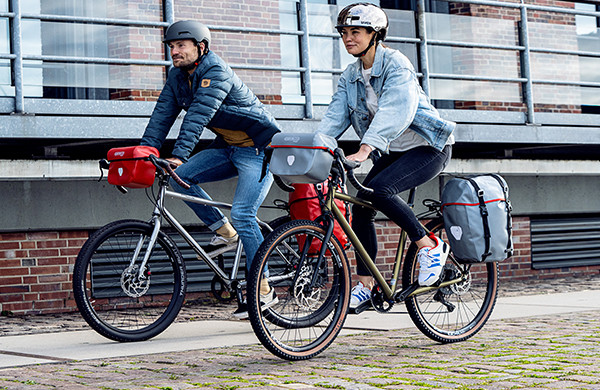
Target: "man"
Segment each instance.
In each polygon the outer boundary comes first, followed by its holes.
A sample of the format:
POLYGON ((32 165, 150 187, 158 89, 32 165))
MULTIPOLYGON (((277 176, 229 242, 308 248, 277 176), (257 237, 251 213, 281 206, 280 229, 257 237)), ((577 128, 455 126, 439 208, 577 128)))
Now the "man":
MULTIPOLYGON (((167 27, 164 40, 169 46, 174 68, 170 70, 166 83, 160 95, 140 144, 160 148, 181 110, 187 110, 169 162, 178 167, 176 173, 192 187, 187 191, 171 180, 171 185, 178 192, 210 199, 209 195, 197 184, 238 177, 231 213, 231 223, 217 208, 191 203, 187 203, 198 216, 215 234, 210 245, 234 246, 241 239, 246 255, 248 269, 263 238, 255 217, 258 209, 267 195, 273 180, 270 174, 260 180, 265 148, 270 142, 273 135, 280 131, 280 127, 258 99, 222 59, 210 50, 210 31, 204 24, 194 21, 178 21, 167 27), (216 133, 216 139, 209 147, 190 157, 205 127, 216 133)), ((263 307, 277 299, 267 283, 263 283, 261 288, 263 307)), ((239 308, 233 315, 242 318, 248 315, 244 303, 239 302, 239 308)))

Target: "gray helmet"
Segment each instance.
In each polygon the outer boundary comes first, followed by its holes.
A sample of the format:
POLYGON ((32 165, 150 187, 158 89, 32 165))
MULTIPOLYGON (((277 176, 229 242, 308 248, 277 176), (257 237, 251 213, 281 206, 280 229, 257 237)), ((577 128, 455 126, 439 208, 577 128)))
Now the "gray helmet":
POLYGON ((209 46, 211 37, 210 36, 210 31, 203 23, 187 20, 189 21, 179 21, 172 24, 167 28, 163 42, 166 43, 176 40, 189 39, 193 40, 197 44, 203 41, 205 42, 207 47, 209 46))
POLYGON ((341 28, 346 27, 363 27, 376 31, 378 40, 382 40, 386 37, 389 22, 386 13, 379 7, 370 3, 354 3, 343 8, 338 15, 337 24, 335 27, 341 34, 341 28))

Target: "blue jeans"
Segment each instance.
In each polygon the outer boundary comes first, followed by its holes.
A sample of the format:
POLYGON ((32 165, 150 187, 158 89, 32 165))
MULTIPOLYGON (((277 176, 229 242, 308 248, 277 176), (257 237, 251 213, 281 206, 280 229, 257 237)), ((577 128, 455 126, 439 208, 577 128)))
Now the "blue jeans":
MULTIPOLYGON (((238 233, 242 242, 246 256, 246 262, 248 269, 263 239, 256 217, 257 211, 269 192, 273 179, 270 173, 260 182, 264 153, 253 147, 243 147, 230 146, 223 148, 211 148, 203 150, 193 156, 185 163, 177 168, 176 172, 183 180, 191 185, 190 189, 185 190, 171 179, 170 183, 176 192, 208 199, 212 199, 198 184, 224 180, 238 176, 238 180, 233 200, 231 214, 231 222, 238 233)), ((223 226, 228 220, 218 208, 190 202, 186 202, 203 222, 213 231, 223 226)))
MULTIPOLYGON (((358 196, 372 202, 374 206, 405 231, 413 242, 425 237, 426 232, 411 209, 398 194, 402 192, 425 183, 434 178, 446 167, 451 157, 452 146, 448 145, 441 152, 430 146, 422 146, 403 152, 391 152, 383 156, 376 161, 363 182, 365 186, 375 190, 372 194, 359 193, 358 196)), ((374 222, 376 214, 374 210, 354 205, 353 210, 353 228, 369 256, 375 261, 377 253, 377 237, 374 222)), ((365 277, 371 274, 361 261, 357 261, 357 274, 365 277)))

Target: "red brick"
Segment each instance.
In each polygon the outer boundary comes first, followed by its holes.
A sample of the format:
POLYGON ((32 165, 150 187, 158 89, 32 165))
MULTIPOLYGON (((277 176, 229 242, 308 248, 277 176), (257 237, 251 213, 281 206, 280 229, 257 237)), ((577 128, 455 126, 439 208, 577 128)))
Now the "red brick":
POLYGON ((59 238, 64 239, 75 239, 80 238, 86 240, 89 236, 89 235, 87 231, 70 231, 68 232, 60 232, 59 234, 59 238))
POLYGON ((31 233, 27 233, 27 238, 31 240, 48 240, 57 239, 58 237, 58 233, 56 232, 29 232, 31 233))
POLYGON ((3 233, 1 234, 0 235, 0 241, 19 241, 26 240, 26 234, 24 233, 3 233))
POLYGON ((24 311, 32 309, 32 303, 30 302, 20 302, 16 303, 6 303, 2 304, 2 309, 3 311, 18 312, 24 311))
POLYGON ((54 257, 56 258, 39 258, 37 261, 37 265, 40 266, 59 265, 63 265, 68 263, 67 259, 63 257, 57 257, 59 258, 54 257))
POLYGON ((40 275, 45 274, 43 275, 52 274, 59 274, 60 272, 60 267, 58 266, 49 266, 41 267, 37 266, 39 267, 31 267, 30 271, 32 275, 40 275))
POLYGON ((29 253, 29 257, 55 257, 59 255, 59 250, 57 249, 45 249, 41 250, 30 250, 29 253))
POLYGON ((62 248, 67 246, 67 240, 53 240, 49 241, 37 241, 37 248, 62 248))
POLYGON ((69 280, 69 275, 65 274, 57 274, 53 275, 39 275, 38 278, 39 283, 49 283, 60 282, 64 282, 69 280))
POLYGON ((18 277, 4 277, 0 276, 0 286, 4 286, 17 285, 22 283, 22 278, 18 277))

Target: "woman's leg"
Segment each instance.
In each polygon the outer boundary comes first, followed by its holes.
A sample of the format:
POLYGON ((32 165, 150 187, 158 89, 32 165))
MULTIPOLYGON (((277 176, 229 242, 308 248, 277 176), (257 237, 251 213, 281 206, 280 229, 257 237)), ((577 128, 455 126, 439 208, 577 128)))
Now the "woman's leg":
MULTIPOLYGON (((444 169, 451 157, 451 146, 446 146, 443 151, 439 151, 432 147, 422 146, 400 153, 392 153, 397 156, 390 155, 390 159, 395 159, 388 166, 380 170, 378 174, 369 181, 369 186, 375 191, 365 197, 390 219, 406 231, 411 241, 415 242, 426 236, 426 232, 411 209, 399 195, 402 192, 421 185, 436 177, 444 169)), ((380 159, 377 163, 384 159, 380 159)))

